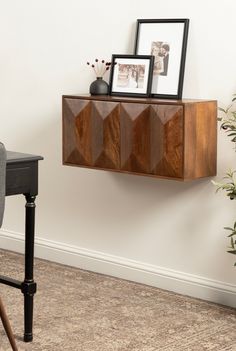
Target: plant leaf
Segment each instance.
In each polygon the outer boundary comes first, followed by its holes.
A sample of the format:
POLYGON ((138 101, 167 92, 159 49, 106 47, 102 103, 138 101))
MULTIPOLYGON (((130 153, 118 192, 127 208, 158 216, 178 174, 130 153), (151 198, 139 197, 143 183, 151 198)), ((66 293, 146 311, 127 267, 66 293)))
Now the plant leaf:
POLYGON ((231 238, 231 246, 233 250, 234 248, 234 241, 232 237, 231 238))
POLYGON ((235 250, 226 251, 229 253, 234 254, 236 255, 236 250, 235 250))
POLYGON ((220 107, 217 109, 222 112, 226 113, 226 110, 220 107))
POLYGON ((232 238, 235 234, 236 236, 236 232, 233 232, 227 236, 230 237, 232 238))

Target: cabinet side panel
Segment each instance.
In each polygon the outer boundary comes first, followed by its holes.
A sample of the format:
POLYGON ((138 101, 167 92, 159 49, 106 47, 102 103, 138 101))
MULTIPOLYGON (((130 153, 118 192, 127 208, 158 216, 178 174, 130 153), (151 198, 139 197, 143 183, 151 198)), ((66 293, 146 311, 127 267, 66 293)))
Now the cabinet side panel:
POLYGON ((185 104, 185 134, 184 165, 185 173, 184 175, 185 179, 193 179, 202 177, 215 176, 216 174, 217 139, 217 104, 215 100, 210 102, 204 102, 185 104))
POLYGON ((78 165, 83 165, 87 166, 91 165, 92 160, 91 157, 91 121, 90 117, 91 113, 91 102, 87 100, 73 99, 65 98, 63 101, 63 162, 66 163, 78 165))

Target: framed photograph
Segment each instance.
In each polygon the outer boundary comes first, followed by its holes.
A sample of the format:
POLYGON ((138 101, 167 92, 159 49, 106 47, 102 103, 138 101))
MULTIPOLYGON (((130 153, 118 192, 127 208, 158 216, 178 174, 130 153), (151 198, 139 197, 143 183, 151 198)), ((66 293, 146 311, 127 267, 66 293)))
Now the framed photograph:
POLYGON ((152 55, 155 57, 154 61, 153 78, 151 91, 152 97, 163 98, 181 99, 182 95, 184 74, 189 22, 189 19, 137 19, 137 27, 134 53, 137 55, 152 55))
POLYGON ((139 97, 149 97, 151 92, 153 72, 154 57, 150 55, 112 55, 111 69, 110 80, 110 95, 122 96, 139 97))

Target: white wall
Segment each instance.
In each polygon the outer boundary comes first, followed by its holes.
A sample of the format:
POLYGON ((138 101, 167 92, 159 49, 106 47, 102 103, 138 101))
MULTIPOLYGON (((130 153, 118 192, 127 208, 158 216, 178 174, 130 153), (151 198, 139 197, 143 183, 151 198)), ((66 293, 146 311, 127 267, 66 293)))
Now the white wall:
MULTIPOLYGON (((61 94, 87 93, 89 84, 95 78, 85 63, 97 57, 110 59, 112 53, 133 53, 136 18, 190 18, 190 26, 183 97, 190 98, 217 99, 221 106, 228 104, 232 93, 236 92, 235 62, 236 56, 235 33, 235 0, 223 2, 208 0, 202 2, 183 0, 150 0, 144 1, 136 0, 113 2, 106 0, 97 1, 59 0, 12 0, 1 2, 0 23, 0 95, 1 121, 0 138, 9 149, 43 155, 46 159, 40 163, 40 195, 37 201, 37 255, 42 257, 138 281, 235 306, 236 284, 236 270, 233 266, 236 257, 226 253, 228 241, 223 227, 231 224, 236 219, 235 202, 230 202, 223 193, 217 195, 209 179, 185 183, 62 166, 61 155, 62 144, 61 135, 61 94)), ((24 197, 7 198, 4 226, 0 238, 0 246, 18 251, 22 250, 24 226, 24 197)), ((223 133, 219 131, 218 150, 218 178, 222 177, 226 169, 235 166, 235 152, 232 145, 223 133)))

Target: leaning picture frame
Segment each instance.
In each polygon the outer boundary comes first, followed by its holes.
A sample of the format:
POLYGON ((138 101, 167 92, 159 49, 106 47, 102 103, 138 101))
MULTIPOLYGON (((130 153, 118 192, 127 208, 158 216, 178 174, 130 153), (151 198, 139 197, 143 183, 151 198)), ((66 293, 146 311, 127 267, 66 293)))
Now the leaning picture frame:
POLYGON ((154 55, 154 61, 153 78, 151 92, 152 97, 168 99, 181 99, 182 97, 184 74, 186 54, 188 33, 189 23, 189 19, 138 19, 137 24, 134 53, 136 55, 154 55))
POLYGON ((154 56, 150 55, 129 55, 113 54, 111 63, 110 84, 110 95, 120 96, 135 97, 149 97, 151 92, 153 72, 154 56))

